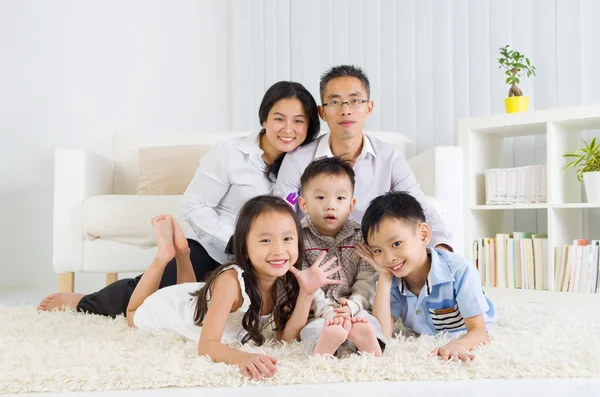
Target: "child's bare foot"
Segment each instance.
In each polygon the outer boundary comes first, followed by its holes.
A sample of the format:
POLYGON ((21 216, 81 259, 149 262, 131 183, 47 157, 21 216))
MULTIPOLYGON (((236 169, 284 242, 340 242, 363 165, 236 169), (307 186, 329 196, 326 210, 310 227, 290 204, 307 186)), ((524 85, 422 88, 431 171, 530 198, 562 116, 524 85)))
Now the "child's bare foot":
POLYGON ((160 215, 152 218, 151 222, 154 227, 156 234, 158 250, 155 258, 166 264, 171 261, 175 256, 175 248, 173 244, 173 227, 172 218, 167 215, 160 215))
POLYGON ((359 352, 372 354, 376 357, 380 357, 382 354, 381 348, 374 331, 367 319, 358 317, 354 317, 351 319, 352 323, 352 327, 348 335, 348 340, 354 344, 359 352))
POLYGON ((43 311, 51 311, 55 309, 63 311, 67 308, 76 309, 79 302, 84 295, 79 293, 54 293, 49 295, 42 300, 38 306, 36 310, 43 311))
POLYGON ((189 251, 190 253, 188 242, 182 229, 175 219, 173 217, 172 221, 173 227, 173 242, 175 249, 177 255, 189 255, 189 251))
POLYGON ((348 335, 352 325, 348 320, 348 322, 344 321, 344 318, 338 317, 328 320, 327 320, 314 348, 313 353, 315 355, 334 355, 340 345, 344 343, 348 337, 348 335))

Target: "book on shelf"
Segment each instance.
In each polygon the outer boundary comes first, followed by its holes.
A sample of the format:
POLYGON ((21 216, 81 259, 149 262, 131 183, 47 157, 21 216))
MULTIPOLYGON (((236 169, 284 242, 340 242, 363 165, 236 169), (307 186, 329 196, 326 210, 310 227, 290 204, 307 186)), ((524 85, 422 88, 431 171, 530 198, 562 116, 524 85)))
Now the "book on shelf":
POLYGON ((600 293, 599 272, 600 274, 599 251, 599 240, 575 239, 572 245, 566 245, 555 247, 554 252, 555 261, 554 266, 555 272, 557 276, 555 282, 555 290, 569 292, 592 293, 600 293))
POLYGON ((472 255, 480 274, 482 285, 489 287, 513 288, 591 293, 600 293, 600 240, 577 239, 571 245, 558 246, 553 249, 554 256, 553 263, 549 257, 548 235, 519 232, 512 233, 500 233, 493 237, 481 238, 473 242, 472 255))

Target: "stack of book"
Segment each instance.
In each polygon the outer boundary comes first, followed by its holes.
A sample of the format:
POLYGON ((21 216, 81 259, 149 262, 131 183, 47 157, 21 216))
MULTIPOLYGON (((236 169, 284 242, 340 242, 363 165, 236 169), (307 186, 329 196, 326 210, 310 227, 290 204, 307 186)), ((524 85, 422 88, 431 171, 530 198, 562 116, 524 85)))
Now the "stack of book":
POLYGON ((553 269, 549 265, 547 235, 536 234, 521 232, 515 232, 511 234, 497 234, 495 238, 484 238, 474 241, 473 250, 473 257, 476 265, 479 270, 483 286, 493 287, 550 290, 554 289, 553 269))
POLYGON ((554 261, 555 277, 554 290, 561 291, 587 293, 600 293, 600 285, 598 276, 600 271, 599 254, 599 240, 593 240, 579 239, 573 241, 573 245, 565 245, 554 248, 554 261))
POLYGON ((515 232, 511 234, 497 234, 495 238, 484 238, 474 241, 473 248, 473 257, 480 274, 483 286, 494 287, 589 293, 600 293, 600 269, 599 240, 590 240, 580 239, 574 240, 572 245, 565 245, 554 248, 554 262, 550 261, 548 257, 548 244, 547 235, 534 234, 521 232, 515 232))

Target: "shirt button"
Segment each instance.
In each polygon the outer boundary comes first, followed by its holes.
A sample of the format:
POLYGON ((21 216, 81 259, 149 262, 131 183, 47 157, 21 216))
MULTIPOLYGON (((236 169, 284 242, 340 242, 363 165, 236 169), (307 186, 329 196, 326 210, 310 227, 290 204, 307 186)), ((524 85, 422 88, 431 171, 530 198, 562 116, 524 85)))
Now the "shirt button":
POLYGON ((418 308, 415 312, 416 315, 420 315, 421 313, 421 312, 418 308))

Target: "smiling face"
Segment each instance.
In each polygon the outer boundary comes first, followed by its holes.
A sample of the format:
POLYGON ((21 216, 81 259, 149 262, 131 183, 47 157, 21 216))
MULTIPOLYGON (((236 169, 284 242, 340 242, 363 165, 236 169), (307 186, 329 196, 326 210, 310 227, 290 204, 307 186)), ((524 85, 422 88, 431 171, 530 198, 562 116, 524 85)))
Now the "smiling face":
POLYGON ((306 138, 309 125, 309 118, 301 102, 296 98, 287 98, 277 101, 271 108, 266 119, 261 125, 266 131, 261 140, 261 147, 263 151, 271 156, 276 157, 280 154, 289 152, 297 148, 306 138))
POLYGON ((258 276, 262 278, 275 278, 280 277, 286 274, 290 267, 296 263, 298 259, 298 235, 296 222, 290 214, 285 213, 278 211, 270 211, 258 215, 251 225, 246 242, 247 246, 247 255, 258 276))
POLYGON ((301 210, 309 216, 314 226, 320 234, 327 236, 335 237, 349 217, 355 205, 355 200, 353 197, 353 188, 350 179, 345 175, 332 175, 322 174, 316 176, 309 181, 303 189, 302 195, 299 199, 299 203, 301 210))
MULTIPOLYGON (((337 139, 347 139, 362 135, 365 122, 372 112, 374 105, 373 101, 364 102, 359 108, 350 108, 347 104, 343 104, 341 108, 336 109, 329 106, 319 106, 319 113, 322 119, 327 122, 332 135, 337 139)), ((357 77, 338 77, 329 81, 326 86, 323 95, 323 104, 333 101, 345 102, 355 99, 370 100, 363 84, 357 77)))
POLYGON ((407 222, 397 218, 388 216, 383 219, 377 228, 371 230, 368 239, 368 243, 375 261, 378 266, 389 269, 393 275, 399 278, 405 278, 413 272, 420 269, 427 261, 427 252, 426 248, 431 238, 431 231, 429 227, 426 223, 407 222))

